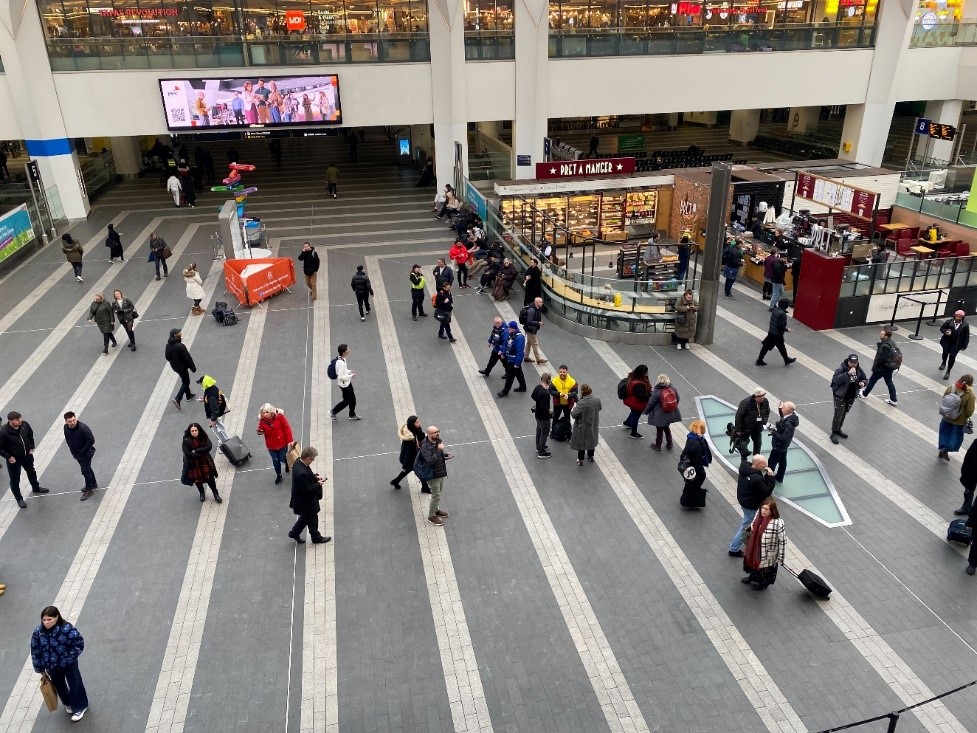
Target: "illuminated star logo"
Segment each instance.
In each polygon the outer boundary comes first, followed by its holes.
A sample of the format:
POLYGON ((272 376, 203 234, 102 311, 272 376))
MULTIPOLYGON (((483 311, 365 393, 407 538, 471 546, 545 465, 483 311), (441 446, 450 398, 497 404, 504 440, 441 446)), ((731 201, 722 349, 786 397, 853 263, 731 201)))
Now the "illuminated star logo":
POLYGON ((557 173, 557 169, 555 167, 551 167, 549 170, 549 171, 551 175, 555 175, 557 173))
POLYGON ((622 171, 624 166, 620 163, 619 162, 616 166, 616 167, 618 171, 622 171))

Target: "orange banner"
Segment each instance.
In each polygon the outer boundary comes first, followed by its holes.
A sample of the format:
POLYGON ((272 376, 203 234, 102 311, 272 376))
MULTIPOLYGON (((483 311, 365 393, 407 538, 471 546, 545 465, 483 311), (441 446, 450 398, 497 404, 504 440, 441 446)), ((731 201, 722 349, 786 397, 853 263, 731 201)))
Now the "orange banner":
POLYGON ((263 259, 234 259, 225 261, 224 270, 227 290, 235 295, 241 305, 252 306, 285 290, 296 283, 294 263, 290 258, 265 258, 263 259))

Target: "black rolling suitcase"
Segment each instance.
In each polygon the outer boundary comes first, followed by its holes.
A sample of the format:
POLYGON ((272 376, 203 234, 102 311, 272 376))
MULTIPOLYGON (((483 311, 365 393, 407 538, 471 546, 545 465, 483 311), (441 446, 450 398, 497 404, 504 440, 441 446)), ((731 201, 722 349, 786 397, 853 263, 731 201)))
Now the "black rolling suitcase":
POLYGON ((783 565, 784 569, 799 580, 804 587, 812 594, 821 599, 828 599, 833 589, 818 575, 807 569, 803 570, 798 574, 785 565, 783 565))
POLYGON ((948 541, 966 545, 970 545, 972 541, 972 529, 966 526, 967 518, 960 518, 950 522, 947 537, 948 541))
POLYGON ((251 456, 250 452, 239 436, 229 436, 221 423, 218 421, 213 429, 217 437, 219 449, 232 465, 239 466, 243 464, 249 460, 251 456))

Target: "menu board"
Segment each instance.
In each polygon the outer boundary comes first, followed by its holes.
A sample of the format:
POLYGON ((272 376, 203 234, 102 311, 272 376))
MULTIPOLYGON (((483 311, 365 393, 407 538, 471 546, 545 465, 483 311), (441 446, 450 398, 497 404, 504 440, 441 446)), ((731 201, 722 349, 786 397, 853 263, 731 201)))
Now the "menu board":
POLYGON ((796 177, 795 196, 812 201, 833 209, 838 209, 867 220, 872 219, 879 197, 877 193, 855 188, 831 179, 824 178, 807 173, 798 172, 796 177))

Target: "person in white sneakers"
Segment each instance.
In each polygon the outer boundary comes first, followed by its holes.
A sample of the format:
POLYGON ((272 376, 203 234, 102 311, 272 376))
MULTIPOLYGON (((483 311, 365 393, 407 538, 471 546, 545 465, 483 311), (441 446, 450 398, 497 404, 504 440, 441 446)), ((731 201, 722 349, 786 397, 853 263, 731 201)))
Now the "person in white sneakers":
POLYGON ((330 410, 330 415, 333 420, 337 420, 337 414, 348 407, 349 412, 348 419, 353 421, 361 419, 356 413, 356 406, 357 402, 352 380, 356 377, 356 373, 348 368, 347 361, 349 349, 347 344, 339 344, 338 349, 338 356, 334 359, 333 366, 336 376, 335 378, 341 391, 343 399, 330 410))
POLYGON ((877 351, 874 358, 871 370, 871 377, 859 396, 864 398, 868 396, 875 385, 880 379, 884 381, 888 389, 889 396, 884 402, 894 406, 898 404, 896 389, 892 380, 893 373, 901 366, 902 360, 901 352, 892 341, 892 331, 887 328, 883 328, 880 333, 880 340, 877 345, 877 351))

